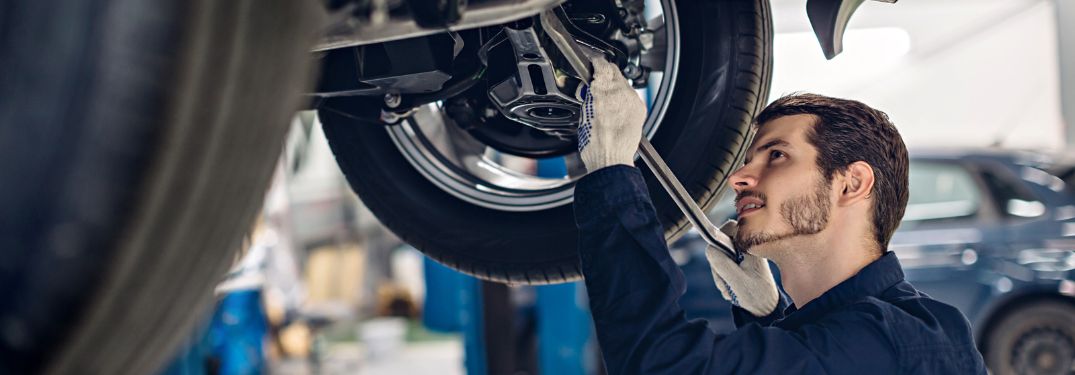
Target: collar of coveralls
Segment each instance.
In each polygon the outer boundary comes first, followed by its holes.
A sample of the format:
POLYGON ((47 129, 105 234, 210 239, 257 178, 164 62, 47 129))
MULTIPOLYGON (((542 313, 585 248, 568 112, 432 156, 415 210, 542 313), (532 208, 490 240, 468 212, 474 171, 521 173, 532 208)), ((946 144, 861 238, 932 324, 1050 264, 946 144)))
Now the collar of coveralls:
POLYGON ((904 274, 896 255, 891 251, 886 251, 881 257, 869 264, 853 276, 838 284, 804 306, 799 308, 793 304, 788 306, 784 313, 785 318, 776 322, 776 325, 789 328, 794 328, 806 323, 814 321, 833 310, 860 300, 865 297, 872 296, 878 296, 888 289, 897 284, 904 281, 904 274))

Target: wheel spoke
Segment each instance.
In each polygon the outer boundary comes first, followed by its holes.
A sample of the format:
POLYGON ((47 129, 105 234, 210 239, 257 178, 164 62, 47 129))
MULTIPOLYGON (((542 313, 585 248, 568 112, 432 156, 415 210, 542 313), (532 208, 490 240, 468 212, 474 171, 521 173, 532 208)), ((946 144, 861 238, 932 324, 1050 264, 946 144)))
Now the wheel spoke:
POLYGON ((650 19, 647 23, 647 32, 640 38, 642 42, 642 48, 639 62, 641 66, 648 68, 655 71, 661 71, 665 69, 667 58, 667 49, 668 41, 666 33, 665 22, 663 14, 650 19))

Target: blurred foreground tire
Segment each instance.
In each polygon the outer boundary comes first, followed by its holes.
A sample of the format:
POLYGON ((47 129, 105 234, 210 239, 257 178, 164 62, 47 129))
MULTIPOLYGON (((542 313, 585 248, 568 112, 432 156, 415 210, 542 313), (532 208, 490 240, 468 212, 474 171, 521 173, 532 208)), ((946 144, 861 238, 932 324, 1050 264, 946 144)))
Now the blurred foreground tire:
POLYGON ((288 125, 311 75, 309 50, 324 14, 316 0, 8 0, 0 4, 0 256, 0 373, 152 374, 171 356, 211 300, 212 286, 218 281, 259 207, 288 125))
POLYGON ((998 375, 1059 375, 1070 374, 1075 368, 1075 303, 1060 301, 1044 301, 1033 303, 1008 312, 986 336, 985 359, 991 372, 998 375))

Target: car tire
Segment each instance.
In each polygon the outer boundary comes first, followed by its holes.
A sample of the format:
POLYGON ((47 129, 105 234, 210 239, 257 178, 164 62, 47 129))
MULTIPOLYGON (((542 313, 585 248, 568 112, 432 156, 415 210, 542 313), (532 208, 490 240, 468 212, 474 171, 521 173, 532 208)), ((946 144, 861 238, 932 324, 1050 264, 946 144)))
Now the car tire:
POLYGON ((122 0, 17 0, 0 3, 0 176, 0 260, 0 283, 5 289, 0 304, 0 373, 153 374, 170 357, 211 302, 212 286, 221 278, 261 203, 288 126, 312 75, 309 51, 325 14, 320 3, 312 0, 156 1, 122 0))
POLYGON ((994 375, 1034 375, 1069 374, 1075 363, 1075 304, 1070 301, 1042 301, 1028 304, 1006 313, 987 334, 984 348, 986 365, 994 375))
MULTIPOLYGON (((386 227, 430 257, 450 267, 482 279, 514 284, 543 284, 576 280, 582 277, 576 250, 577 237, 572 204, 537 211, 523 212, 490 209, 463 201, 435 186, 406 160, 384 127, 361 118, 377 113, 377 108, 364 107, 347 98, 330 98, 323 102, 319 117, 337 161, 355 192, 386 227)), ((710 206, 724 188, 727 177, 740 160, 750 140, 752 118, 766 103, 770 83, 772 26, 768 1, 748 0, 712 1, 679 0, 674 2, 681 30, 680 59, 675 86, 664 117, 651 141, 702 208, 710 206)), ((687 231, 689 223, 650 173, 645 176, 668 242, 687 231)))

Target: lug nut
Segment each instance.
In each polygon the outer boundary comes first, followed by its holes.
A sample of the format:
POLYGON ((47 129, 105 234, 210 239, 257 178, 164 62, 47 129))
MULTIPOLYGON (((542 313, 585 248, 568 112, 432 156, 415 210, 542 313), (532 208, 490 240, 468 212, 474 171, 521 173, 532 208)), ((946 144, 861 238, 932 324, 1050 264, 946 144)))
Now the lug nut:
POLYGON ((623 68, 623 72, 626 78, 631 79, 636 79, 640 77, 643 71, 637 66, 633 64, 628 64, 623 68))

